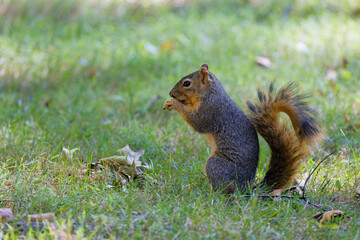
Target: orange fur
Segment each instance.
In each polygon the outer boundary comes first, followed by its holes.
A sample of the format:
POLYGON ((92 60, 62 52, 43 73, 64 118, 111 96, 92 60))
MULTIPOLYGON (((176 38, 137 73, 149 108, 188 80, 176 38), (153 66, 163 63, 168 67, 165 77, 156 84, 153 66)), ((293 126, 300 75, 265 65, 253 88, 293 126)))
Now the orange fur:
POLYGON ((217 147, 217 146, 214 134, 210 133, 206 133, 205 135, 210 145, 211 149, 211 156, 216 155, 217 147))

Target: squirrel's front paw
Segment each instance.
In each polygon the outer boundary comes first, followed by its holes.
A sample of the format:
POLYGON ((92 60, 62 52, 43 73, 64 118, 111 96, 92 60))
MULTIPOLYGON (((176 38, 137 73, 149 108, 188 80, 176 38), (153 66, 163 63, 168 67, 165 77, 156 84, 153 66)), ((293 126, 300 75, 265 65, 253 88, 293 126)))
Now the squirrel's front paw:
POLYGON ((163 106, 163 110, 164 110, 166 109, 170 111, 176 108, 179 103, 176 99, 172 98, 170 98, 166 100, 163 106))

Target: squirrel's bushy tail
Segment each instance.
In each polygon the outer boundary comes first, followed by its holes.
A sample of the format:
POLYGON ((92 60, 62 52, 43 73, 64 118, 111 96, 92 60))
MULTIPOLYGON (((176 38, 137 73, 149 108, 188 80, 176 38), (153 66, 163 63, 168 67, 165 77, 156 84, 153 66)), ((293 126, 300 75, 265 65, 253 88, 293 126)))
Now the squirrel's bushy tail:
POLYGON ((270 85, 268 92, 258 89, 258 95, 259 101, 254 104, 248 101, 247 104, 250 110, 249 118, 260 135, 266 140, 270 147, 271 151, 271 158, 268 170, 263 181, 266 185, 275 189, 283 188, 288 183, 294 180, 299 168, 301 160, 309 151, 314 144, 321 139, 322 133, 319 122, 314 117, 314 113, 306 102, 307 96, 299 94, 297 90, 297 86, 294 82, 290 82, 275 93, 273 84, 270 85), (290 129, 284 122, 281 122, 278 115, 281 111, 288 115, 292 123, 294 130, 290 129))

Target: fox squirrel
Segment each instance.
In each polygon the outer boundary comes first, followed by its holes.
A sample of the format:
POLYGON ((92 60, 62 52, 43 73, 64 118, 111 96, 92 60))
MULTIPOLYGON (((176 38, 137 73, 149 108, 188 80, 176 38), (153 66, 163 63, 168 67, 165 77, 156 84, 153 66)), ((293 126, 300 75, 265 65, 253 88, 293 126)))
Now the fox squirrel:
POLYGON ((272 83, 266 93, 262 90, 258 90, 258 103, 247 102, 250 112, 248 117, 236 105, 225 92, 221 84, 215 76, 209 72, 208 64, 203 64, 199 70, 184 77, 175 85, 169 93, 171 97, 165 101, 163 109, 174 110, 180 113, 183 118, 195 131, 205 135, 211 145, 211 154, 206 163, 206 173, 212 187, 225 193, 231 193, 237 188, 244 190, 254 180, 259 158, 259 146, 257 132, 267 141, 271 150, 270 164, 262 183, 272 189, 281 189, 288 183, 294 180, 299 168, 300 161, 309 151, 312 146, 319 140, 322 135, 320 125, 314 117, 314 113, 309 107, 305 96, 298 93, 294 82, 287 84, 274 94, 274 87, 272 83), (279 112, 284 112, 289 116, 295 131, 288 129, 278 118, 279 112))

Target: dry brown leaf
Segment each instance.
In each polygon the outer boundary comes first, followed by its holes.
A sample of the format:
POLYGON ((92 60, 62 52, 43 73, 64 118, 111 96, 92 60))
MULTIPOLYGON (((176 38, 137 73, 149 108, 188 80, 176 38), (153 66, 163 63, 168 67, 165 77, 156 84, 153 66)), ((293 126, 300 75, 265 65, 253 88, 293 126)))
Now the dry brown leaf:
POLYGON ((15 218, 13 214, 11 209, 9 208, 0 208, 0 217, 2 222, 6 222, 10 221, 15 218))
POLYGON ((263 67, 267 68, 271 68, 272 63, 270 59, 265 57, 258 56, 255 60, 257 64, 263 67))
POLYGON ((43 221, 47 220, 45 221, 51 222, 55 221, 55 217, 53 213, 44 213, 42 214, 38 214, 28 215, 28 219, 29 217, 31 221, 43 221))
POLYGON ((146 164, 142 163, 139 159, 143 155, 145 151, 143 150, 136 152, 132 151, 128 144, 127 146, 117 151, 125 156, 113 156, 101 159, 99 162, 89 164, 89 168, 94 170, 101 171, 103 170, 110 174, 111 178, 111 183, 109 187, 119 186, 124 187, 127 183, 135 181, 139 183, 141 187, 145 184, 147 177, 143 172, 141 168, 151 168, 146 164))
POLYGON ((111 166, 125 165, 128 165, 128 163, 125 156, 111 156, 111 157, 100 159, 100 163, 101 162, 104 164, 111 166))
POLYGON ((132 165, 131 164, 135 163, 135 166, 138 167, 142 165, 141 161, 139 161, 140 157, 146 152, 143 150, 141 150, 137 152, 135 152, 128 146, 130 145, 127 145, 121 149, 117 150, 119 153, 124 154, 128 163, 128 164, 132 165))
POLYGON ((282 189, 277 189, 273 190, 270 194, 271 195, 278 196, 282 194, 280 193, 284 190, 282 189))
POLYGON ((334 218, 339 217, 343 215, 343 212, 339 210, 331 210, 333 211, 329 211, 315 215, 314 218, 314 219, 318 220, 321 225, 324 221, 332 221, 334 218))

